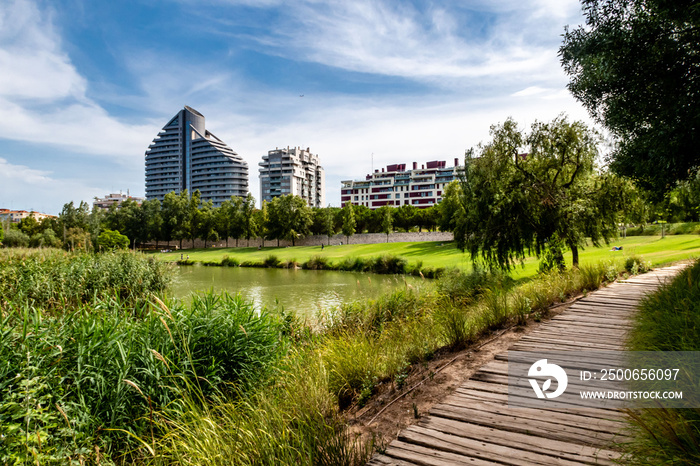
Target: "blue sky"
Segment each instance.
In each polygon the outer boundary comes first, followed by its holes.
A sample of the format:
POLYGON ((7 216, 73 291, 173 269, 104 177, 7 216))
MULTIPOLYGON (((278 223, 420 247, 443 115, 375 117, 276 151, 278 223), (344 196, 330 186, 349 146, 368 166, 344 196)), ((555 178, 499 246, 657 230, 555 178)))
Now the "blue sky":
POLYGON ((334 0, 120 0, 0 0, 0 104, 4 118, 0 128, 0 207, 58 213, 65 202, 87 200, 116 191, 144 194, 144 152, 157 133, 185 104, 206 115, 207 128, 245 158, 250 168, 250 191, 259 198, 258 161, 274 147, 302 146, 319 155, 326 172, 326 202, 339 206, 340 180, 357 178, 388 164, 463 159, 465 150, 488 138, 489 127, 511 116, 524 128, 536 120, 551 120, 560 113, 591 123, 585 111, 566 91, 567 80, 556 57, 564 27, 583 23, 578 0, 334 0))

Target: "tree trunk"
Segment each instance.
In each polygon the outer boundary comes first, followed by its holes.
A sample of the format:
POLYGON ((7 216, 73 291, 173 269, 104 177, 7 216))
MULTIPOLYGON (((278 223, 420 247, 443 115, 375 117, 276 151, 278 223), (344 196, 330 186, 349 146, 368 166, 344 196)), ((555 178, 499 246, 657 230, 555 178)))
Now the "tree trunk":
POLYGON ((572 253, 572 261, 574 269, 579 267, 579 254, 578 247, 575 245, 570 245, 570 246, 572 253))
POLYGON ((179 241, 179 249, 182 250, 182 238, 180 238, 179 241))
POLYGON ((227 234, 226 241, 226 248, 230 247, 229 246, 229 239, 227 234))

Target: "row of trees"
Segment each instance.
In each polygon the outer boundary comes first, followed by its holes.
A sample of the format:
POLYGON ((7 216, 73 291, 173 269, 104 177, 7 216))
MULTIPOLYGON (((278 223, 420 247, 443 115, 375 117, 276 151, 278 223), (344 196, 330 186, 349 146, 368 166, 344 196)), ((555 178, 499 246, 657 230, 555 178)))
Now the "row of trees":
POLYGON ((179 193, 172 192, 166 195, 163 201, 149 200, 141 204, 128 200, 105 211, 98 209, 91 210, 87 203, 82 202, 76 207, 73 202, 65 204, 57 219, 46 219, 40 222, 30 217, 7 231, 6 245, 41 247, 58 247, 62 245, 68 249, 80 249, 111 248, 123 242, 114 235, 114 231, 127 237, 127 244, 132 247, 149 242, 160 244, 176 242, 181 246, 200 238, 207 245, 216 241, 234 239, 237 247, 240 241, 261 237, 264 241, 287 240, 294 244, 299 239, 309 235, 326 235, 330 237, 341 232, 349 238, 356 233, 389 233, 393 231, 436 230, 441 215, 436 207, 421 209, 407 205, 398 208, 386 207, 374 211, 365 206, 347 205, 343 208, 309 208, 301 197, 289 195, 280 197, 264 203, 260 209, 255 208, 255 200, 250 194, 245 198, 233 197, 215 208, 211 201, 203 202, 197 190, 190 196, 186 191, 179 193))

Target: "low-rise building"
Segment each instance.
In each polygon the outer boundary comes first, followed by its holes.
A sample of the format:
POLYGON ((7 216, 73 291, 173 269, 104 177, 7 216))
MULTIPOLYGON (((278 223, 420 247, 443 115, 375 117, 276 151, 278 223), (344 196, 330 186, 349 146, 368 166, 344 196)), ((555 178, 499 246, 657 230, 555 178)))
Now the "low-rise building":
POLYGON ((130 199, 140 205, 146 198, 140 197, 130 196, 128 191, 126 195, 120 192, 121 193, 115 193, 109 194, 102 198, 95 197, 93 203, 93 208, 99 208, 104 210, 108 210, 113 205, 119 206, 128 199, 130 199))
POLYGON ((412 205, 419 208, 426 208, 441 202, 445 186, 456 179, 460 170, 459 159, 455 157, 454 166, 448 167, 446 161, 432 161, 420 166, 414 161, 411 170, 406 170, 406 164, 393 164, 367 175, 364 180, 349 180, 341 182, 341 205, 351 202, 356 205, 363 205, 375 210, 385 205, 398 207, 402 205, 412 205))
POLYGON ((41 213, 33 211, 19 210, 12 210, 2 208, 4 209, 0 209, 0 222, 7 221, 9 220, 12 223, 18 223, 25 218, 32 217, 38 221, 40 221, 46 218, 56 218, 56 216, 48 214, 41 213))

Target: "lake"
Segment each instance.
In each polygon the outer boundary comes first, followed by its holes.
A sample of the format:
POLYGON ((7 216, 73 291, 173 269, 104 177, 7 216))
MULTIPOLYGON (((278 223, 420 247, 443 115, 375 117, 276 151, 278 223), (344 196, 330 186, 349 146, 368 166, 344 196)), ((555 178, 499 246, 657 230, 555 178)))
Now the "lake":
POLYGON ((265 306, 274 307, 277 301, 286 310, 310 317, 316 314, 319 310, 333 308, 339 305, 365 298, 374 298, 409 285, 416 289, 421 287, 425 281, 417 277, 398 275, 383 275, 366 273, 263 268, 188 266, 176 267, 175 278, 170 288, 172 295, 178 298, 185 298, 194 292, 211 290, 218 291, 227 291, 232 294, 240 293, 243 297, 253 302, 258 310, 265 306))

